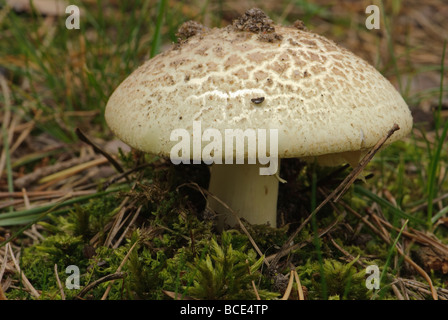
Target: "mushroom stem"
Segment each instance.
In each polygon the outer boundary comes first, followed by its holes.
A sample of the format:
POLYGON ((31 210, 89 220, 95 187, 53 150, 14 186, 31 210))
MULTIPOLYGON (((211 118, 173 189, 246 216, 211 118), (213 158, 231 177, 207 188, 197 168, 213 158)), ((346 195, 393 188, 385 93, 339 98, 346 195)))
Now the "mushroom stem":
MULTIPOLYGON (((228 206, 240 217, 252 224, 268 224, 273 227, 276 227, 277 204, 278 188, 278 178, 274 175, 260 175, 259 170, 260 164, 234 164, 230 165, 222 164, 214 164, 211 168, 211 175, 209 187, 210 193, 218 198, 228 206)), ((232 227, 237 225, 237 221, 233 214, 214 198, 211 195, 208 199, 208 206, 218 214, 218 229, 221 230, 227 225, 232 227)))

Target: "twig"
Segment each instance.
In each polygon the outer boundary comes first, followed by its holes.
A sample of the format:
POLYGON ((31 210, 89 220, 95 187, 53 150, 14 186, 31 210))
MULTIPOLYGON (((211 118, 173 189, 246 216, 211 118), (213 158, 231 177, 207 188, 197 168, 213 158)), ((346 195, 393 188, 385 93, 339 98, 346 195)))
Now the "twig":
POLYGON ((58 272, 57 264, 54 265, 54 270, 57 283, 60 290, 61 295, 61 299, 64 300, 65 300, 66 296, 65 298, 65 293, 59 277, 58 272))
POLYGON ((398 125, 394 124, 392 128, 387 132, 386 136, 379 140, 375 146, 366 154, 357 166, 344 180, 338 187, 335 191, 336 193, 339 192, 339 194, 334 198, 333 202, 338 202, 342 196, 348 189, 371 160, 378 151, 394 132, 400 129, 398 125))
POLYGON ((104 282, 113 281, 117 279, 122 279, 128 274, 124 272, 115 272, 117 273, 107 275, 91 283, 82 289, 78 294, 75 299, 82 299, 83 296, 89 291, 100 284, 104 282))
POLYGON ((343 248, 337 244, 337 243, 330 234, 329 237, 329 238, 334 247, 335 247, 349 259, 352 261, 355 260, 355 263, 359 264, 362 268, 365 268, 366 266, 363 262, 353 256, 343 248))
POLYGON ((340 184, 333 192, 322 201, 320 205, 315 208, 315 209, 302 223, 283 245, 277 256, 273 260, 271 264, 271 271, 275 271, 274 269, 278 262, 281 257, 281 253, 288 249, 291 245, 294 239, 317 212, 331 200, 333 199, 333 202, 337 202, 350 186, 368 163, 372 159, 375 154, 387 140, 395 131, 399 130, 399 126, 395 123, 393 126, 382 139, 380 139, 377 143, 364 157, 357 166, 340 184))
POLYGON ((120 164, 111 156, 105 151, 103 150, 95 144, 88 138, 86 137, 82 131, 78 128, 77 129, 76 127, 75 132, 79 139, 84 142, 91 146, 97 152, 103 155, 112 165, 118 172, 123 173, 124 171, 120 164))

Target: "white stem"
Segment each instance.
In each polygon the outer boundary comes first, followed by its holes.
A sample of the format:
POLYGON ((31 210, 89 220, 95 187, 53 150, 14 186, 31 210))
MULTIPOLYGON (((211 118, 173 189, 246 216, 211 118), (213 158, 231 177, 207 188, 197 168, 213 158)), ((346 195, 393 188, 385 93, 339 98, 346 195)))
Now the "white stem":
MULTIPOLYGON (((211 176, 210 180, 209 191, 218 198, 225 203, 240 217, 252 224, 268 224, 273 227, 276 227, 278 184, 278 178, 274 175, 260 175, 259 170, 260 166, 257 164, 214 164, 211 169, 211 176)), ((208 206, 218 214, 218 227, 221 231, 225 225, 234 226, 238 223, 232 213, 212 197, 208 197, 208 206)))

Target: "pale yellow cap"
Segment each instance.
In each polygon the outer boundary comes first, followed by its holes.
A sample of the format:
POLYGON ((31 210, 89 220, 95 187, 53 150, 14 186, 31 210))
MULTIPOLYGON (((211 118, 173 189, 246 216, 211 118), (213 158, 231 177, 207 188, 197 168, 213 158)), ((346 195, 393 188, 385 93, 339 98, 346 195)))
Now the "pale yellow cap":
POLYGON ((111 96, 106 108, 105 117, 110 128, 118 137, 131 146, 146 152, 168 156, 175 142, 169 141, 172 130, 182 127, 192 133, 193 121, 201 121, 203 131, 208 127, 218 129, 222 132, 226 129, 278 129, 278 154, 280 158, 302 157, 307 158, 318 156, 323 164, 336 164, 346 162, 371 148, 396 123, 401 128, 389 139, 388 143, 404 137, 410 132, 413 122, 410 110, 397 90, 376 69, 354 54, 322 36, 307 31, 300 27, 288 27, 276 25, 258 9, 251 9, 232 25, 222 28, 208 29, 195 24, 184 26, 188 36, 170 49, 147 61, 124 80, 111 96))

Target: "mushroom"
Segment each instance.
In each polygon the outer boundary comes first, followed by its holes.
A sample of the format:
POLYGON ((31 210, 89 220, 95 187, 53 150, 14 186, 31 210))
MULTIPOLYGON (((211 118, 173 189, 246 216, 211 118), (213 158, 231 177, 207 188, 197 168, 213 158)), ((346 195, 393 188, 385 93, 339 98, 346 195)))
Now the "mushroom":
POLYGON ((328 166, 334 166, 346 163, 355 165, 395 123, 401 128, 387 143, 403 138, 411 129, 413 120, 408 106, 392 84, 373 67, 357 56, 324 37, 308 31, 300 23, 293 26, 276 26, 262 10, 254 8, 249 10, 227 27, 208 29, 196 23, 189 22, 180 28, 179 44, 147 61, 124 80, 111 96, 106 106, 105 117, 110 128, 119 138, 134 148, 163 156, 170 156, 174 163, 199 163, 204 160, 204 149, 208 150, 207 164, 212 160, 208 204, 221 217, 219 224, 221 228, 227 225, 233 226, 236 220, 218 199, 251 224, 269 224, 275 228, 279 177, 275 174, 261 175, 260 169, 266 168, 266 157, 262 163, 260 156, 273 156, 271 160, 283 158, 300 158, 328 166), (257 135, 257 161, 250 157, 249 147, 253 146, 255 140, 245 139, 243 155, 238 160, 236 147, 225 149, 225 130, 266 130, 264 135, 257 135), (277 137, 269 136, 270 130, 275 130, 277 137), (234 151, 233 157, 221 151, 234 151), (267 144, 260 145, 262 136, 267 144))

